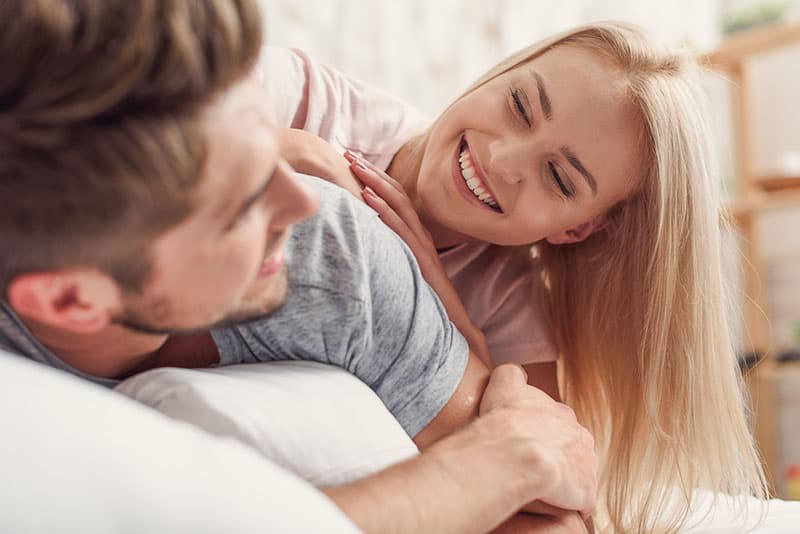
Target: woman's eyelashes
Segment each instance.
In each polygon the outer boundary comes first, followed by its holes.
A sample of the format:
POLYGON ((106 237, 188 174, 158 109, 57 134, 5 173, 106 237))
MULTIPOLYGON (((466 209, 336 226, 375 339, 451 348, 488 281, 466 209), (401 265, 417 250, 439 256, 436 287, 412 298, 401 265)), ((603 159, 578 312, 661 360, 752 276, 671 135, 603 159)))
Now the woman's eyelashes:
POLYGON ((548 170, 550 173, 553 181, 562 194, 566 198, 572 198, 575 194, 570 183, 562 177, 558 170, 557 166, 552 162, 547 163, 548 170))
POLYGON ((532 122, 526 106, 528 102, 527 96, 523 90, 511 87, 510 94, 513 111, 515 115, 522 119, 528 127, 532 127, 532 122))

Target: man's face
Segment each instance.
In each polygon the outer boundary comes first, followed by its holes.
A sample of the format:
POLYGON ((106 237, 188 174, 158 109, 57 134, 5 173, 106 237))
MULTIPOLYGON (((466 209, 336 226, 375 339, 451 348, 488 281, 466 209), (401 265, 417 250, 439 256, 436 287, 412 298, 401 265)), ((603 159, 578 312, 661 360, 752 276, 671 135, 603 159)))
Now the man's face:
POLYGON ((187 219, 158 238, 150 249, 152 273, 142 292, 124 295, 124 308, 114 319, 130 329, 151 332, 186 332, 204 329, 223 323, 236 322, 265 315, 282 304, 287 296, 287 275, 283 260, 284 248, 291 225, 313 214, 319 205, 316 195, 296 180, 289 165, 280 157, 273 133, 274 127, 263 89, 253 81, 246 81, 235 86, 217 98, 204 117, 207 133, 207 154, 193 210, 187 219))

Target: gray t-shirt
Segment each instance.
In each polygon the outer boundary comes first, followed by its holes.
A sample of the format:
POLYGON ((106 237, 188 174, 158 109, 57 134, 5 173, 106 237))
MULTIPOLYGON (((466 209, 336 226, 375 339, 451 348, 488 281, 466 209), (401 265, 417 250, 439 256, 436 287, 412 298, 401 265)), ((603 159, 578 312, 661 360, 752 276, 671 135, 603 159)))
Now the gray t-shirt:
MULTIPOLYGON (((318 192, 321 198, 321 210, 316 216, 295 226, 287 244, 286 260, 291 282, 289 297, 285 305, 269 316, 242 325, 213 329, 212 334, 220 353, 220 365, 285 360, 309 360, 332 364, 348 370, 370 386, 412 437, 435 417, 447 402, 462 378, 468 355, 468 344, 448 319, 444 308, 434 292, 424 281, 411 251, 370 209, 343 190, 315 178, 302 176, 304 180, 318 192)), ((0 307, 0 345, 11 351, 109 387, 116 385, 118 380, 92 376, 74 369, 49 351, 27 330, 4 301, 0 307)))

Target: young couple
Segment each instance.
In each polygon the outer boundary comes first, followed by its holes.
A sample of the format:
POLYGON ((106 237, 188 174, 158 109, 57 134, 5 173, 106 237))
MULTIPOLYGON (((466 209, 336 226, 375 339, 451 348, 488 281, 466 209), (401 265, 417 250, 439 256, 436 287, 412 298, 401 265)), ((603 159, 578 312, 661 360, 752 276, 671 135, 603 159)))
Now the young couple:
POLYGON ((79 2, 34 1, 6 4, 15 25, 0 50, 8 75, 1 89, 3 151, 0 184, 8 206, 3 212, 1 346, 106 385, 158 365, 191 367, 300 357, 342 365, 370 385, 424 451, 420 457, 348 486, 323 489, 363 530, 482 531, 499 528, 583 528, 579 516, 594 509, 596 482, 592 440, 569 410, 540 391, 557 394, 554 356, 562 354, 565 398, 595 437, 601 463, 599 519, 619 531, 675 530, 684 515, 664 512, 677 488, 688 501, 695 486, 736 493, 763 492, 763 478, 747 425, 723 308, 716 196, 702 111, 691 89, 692 63, 653 46, 637 30, 608 23, 574 30, 522 51, 488 73, 424 130, 408 108, 293 51, 267 51, 253 76, 261 43, 256 5, 244 0, 107 2, 95 10, 79 2), (358 193, 409 244, 410 250, 363 205, 332 186, 293 175, 285 157, 358 193), (277 128, 269 108, 277 109, 278 124, 307 130, 350 154, 351 167, 315 138, 277 128), (543 511, 540 502, 575 512, 544 517, 515 511, 543 511), (526 365, 529 387, 519 366, 486 367, 506 360, 526 365), (367 189, 349 180, 351 170, 367 189))

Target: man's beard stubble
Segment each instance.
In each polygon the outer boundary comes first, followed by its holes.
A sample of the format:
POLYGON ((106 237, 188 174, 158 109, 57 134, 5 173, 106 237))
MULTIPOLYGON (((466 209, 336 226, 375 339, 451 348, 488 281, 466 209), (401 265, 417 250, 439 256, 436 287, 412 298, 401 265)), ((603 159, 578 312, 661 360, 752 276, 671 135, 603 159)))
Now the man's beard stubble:
POLYGON ((113 322, 125 328, 138 333, 154 335, 187 335, 205 332, 215 328, 225 327, 266 318, 281 308, 288 299, 291 291, 285 266, 280 272, 275 274, 278 287, 266 295, 255 295, 251 297, 245 297, 238 309, 225 314, 219 319, 198 326, 184 327, 169 324, 172 308, 168 297, 156 297, 153 302, 145 305, 139 305, 128 303, 124 312, 118 317, 114 318, 113 322), (165 318, 159 321, 159 317, 165 318))

